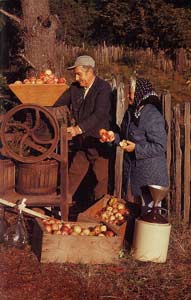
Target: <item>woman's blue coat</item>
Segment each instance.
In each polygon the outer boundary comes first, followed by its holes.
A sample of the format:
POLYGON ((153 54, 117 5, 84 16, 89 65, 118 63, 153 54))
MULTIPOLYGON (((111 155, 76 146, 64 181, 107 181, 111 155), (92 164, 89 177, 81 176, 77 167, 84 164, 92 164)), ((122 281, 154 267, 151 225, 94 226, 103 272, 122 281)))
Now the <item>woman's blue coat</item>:
POLYGON ((152 104, 146 104, 142 110, 140 118, 137 127, 131 119, 129 111, 126 112, 122 123, 121 132, 121 138, 130 140, 136 144, 134 153, 124 152, 123 181, 123 190, 127 188, 128 184, 131 183, 133 195, 137 196, 141 195, 141 187, 149 185, 153 185, 168 186, 168 179, 166 159, 166 138, 167 140, 165 125, 165 121, 162 115, 156 107, 152 104))

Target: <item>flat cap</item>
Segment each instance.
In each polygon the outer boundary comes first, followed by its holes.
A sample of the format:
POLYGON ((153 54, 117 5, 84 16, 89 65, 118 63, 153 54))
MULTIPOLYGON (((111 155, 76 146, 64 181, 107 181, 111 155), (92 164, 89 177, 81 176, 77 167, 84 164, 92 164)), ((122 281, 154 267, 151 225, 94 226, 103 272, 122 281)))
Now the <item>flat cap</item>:
POLYGON ((94 59, 90 56, 86 55, 81 56, 77 57, 77 58, 73 66, 68 67, 67 70, 70 70, 75 68, 79 66, 90 66, 94 68, 95 67, 95 63, 94 59))

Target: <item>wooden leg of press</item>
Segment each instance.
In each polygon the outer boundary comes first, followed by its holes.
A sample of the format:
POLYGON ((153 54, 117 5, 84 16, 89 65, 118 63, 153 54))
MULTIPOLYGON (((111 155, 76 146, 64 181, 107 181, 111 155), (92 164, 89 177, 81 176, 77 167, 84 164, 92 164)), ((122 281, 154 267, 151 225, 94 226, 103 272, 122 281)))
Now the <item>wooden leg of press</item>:
POLYGON ((60 151, 61 155, 60 170, 60 174, 61 194, 61 205, 60 203, 61 209, 61 217, 64 221, 68 221, 69 212, 68 193, 68 148, 67 131, 65 126, 63 125, 61 128, 61 140, 60 144, 61 148, 60 151))

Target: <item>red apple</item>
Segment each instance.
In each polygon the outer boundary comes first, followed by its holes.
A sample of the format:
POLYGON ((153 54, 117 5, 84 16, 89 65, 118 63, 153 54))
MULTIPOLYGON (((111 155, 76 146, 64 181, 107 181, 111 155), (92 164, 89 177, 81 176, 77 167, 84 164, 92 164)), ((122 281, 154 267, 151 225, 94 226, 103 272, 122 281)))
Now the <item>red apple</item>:
POLYGON ((68 226, 63 225, 60 230, 61 230, 62 234, 64 232, 68 234, 69 234, 70 228, 66 227, 68 226))
POLYGON ((58 79, 57 83, 65 83, 66 81, 67 80, 63 77, 62 77, 58 79))
POLYGON ((113 237, 114 236, 114 232, 109 230, 107 232, 106 230, 105 236, 109 237, 113 237))

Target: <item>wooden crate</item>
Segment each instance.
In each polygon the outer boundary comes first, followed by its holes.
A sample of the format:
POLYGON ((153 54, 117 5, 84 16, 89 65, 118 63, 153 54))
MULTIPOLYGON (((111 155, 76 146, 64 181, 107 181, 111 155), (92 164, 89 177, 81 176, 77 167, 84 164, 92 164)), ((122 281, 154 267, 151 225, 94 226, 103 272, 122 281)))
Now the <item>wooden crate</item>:
MULTIPOLYGON (((84 236, 62 235, 47 233, 41 221, 37 220, 34 228, 32 242, 32 248, 39 260, 43 263, 71 263, 94 264, 106 264, 110 263, 115 264, 119 263, 119 253, 123 246, 123 242, 120 235, 115 231, 116 235, 112 237, 98 236, 84 236)), ((97 223, 68 222, 67 222, 73 224, 79 224, 81 227, 86 228, 97 225, 97 223)))
POLYGON ((45 106, 52 106, 61 95, 68 89, 68 85, 64 84, 10 84, 9 87, 14 94, 18 97, 23 104, 33 104, 45 106))
MULTIPOLYGON (((83 212, 79 214, 77 220, 80 222, 98 222, 103 221, 97 218, 96 217, 97 212, 98 212, 106 205, 108 201, 111 197, 111 195, 105 195, 103 198, 98 201, 93 205, 83 212)), ((112 225, 112 229, 113 228, 121 235, 122 239, 124 239, 126 231, 127 222, 125 221, 123 224, 119 225, 112 225)), ((119 199, 120 202, 125 203, 125 201, 121 199, 119 199)))

